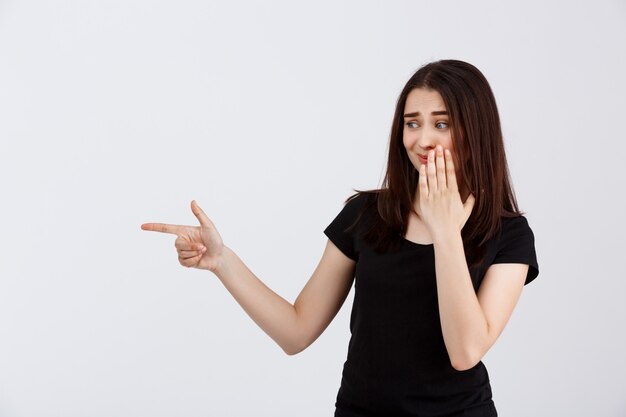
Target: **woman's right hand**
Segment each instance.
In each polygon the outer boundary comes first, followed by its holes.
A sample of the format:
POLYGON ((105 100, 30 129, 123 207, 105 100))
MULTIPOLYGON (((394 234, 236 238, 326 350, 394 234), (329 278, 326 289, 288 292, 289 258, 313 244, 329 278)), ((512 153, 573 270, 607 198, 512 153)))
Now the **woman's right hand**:
POLYGON ((146 223, 141 225, 141 230, 156 231, 166 233, 174 234, 178 236, 175 242, 175 246, 178 252, 178 258, 181 265, 201 269, 205 269, 215 273, 220 264, 224 250, 224 245, 220 235, 212 222, 195 201, 194 199, 191 204, 191 209, 198 220, 201 226, 195 226, 175 225, 159 223, 146 223))

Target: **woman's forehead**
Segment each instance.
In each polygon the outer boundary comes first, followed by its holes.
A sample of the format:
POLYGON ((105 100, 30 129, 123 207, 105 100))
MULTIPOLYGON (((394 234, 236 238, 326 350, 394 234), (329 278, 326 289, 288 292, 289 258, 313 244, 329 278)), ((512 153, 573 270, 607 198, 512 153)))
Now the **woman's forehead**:
POLYGON ((405 113, 411 113, 418 112, 423 115, 424 112, 445 111, 446 107, 442 97, 439 92, 433 89, 421 88, 415 88, 408 93, 405 105, 405 113))

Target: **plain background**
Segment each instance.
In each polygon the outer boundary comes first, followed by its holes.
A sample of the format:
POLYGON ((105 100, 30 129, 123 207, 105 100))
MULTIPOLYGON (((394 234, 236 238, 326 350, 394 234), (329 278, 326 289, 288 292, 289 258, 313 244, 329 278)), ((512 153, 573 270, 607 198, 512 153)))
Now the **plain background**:
POLYGON ((624 266, 624 112, 626 108, 626 3, 622 1, 556 2, 438 1, 264 2, 158 1, 0 1, 0 162, 2 239, 0 246, 0 416, 332 416, 349 338, 348 322, 353 292, 330 327, 305 352, 289 357, 255 325, 212 273, 179 266, 173 236, 139 230, 144 221, 197 225, 189 204, 195 198, 216 225, 225 241, 268 286, 292 303, 318 263, 327 239, 322 232, 354 189, 375 188, 382 182, 392 113, 401 88, 419 66, 434 59, 453 58, 472 62, 488 77, 498 102, 514 189, 535 234, 540 276, 527 287, 505 331, 483 360, 490 373, 494 400, 501 416, 626 416, 626 290, 624 266))

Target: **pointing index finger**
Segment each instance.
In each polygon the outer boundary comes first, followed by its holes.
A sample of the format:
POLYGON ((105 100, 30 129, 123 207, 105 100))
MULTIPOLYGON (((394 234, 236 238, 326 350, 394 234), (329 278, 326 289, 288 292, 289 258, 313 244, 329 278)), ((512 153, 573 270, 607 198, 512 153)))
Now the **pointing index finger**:
POLYGON ((160 223, 145 223, 140 226, 142 230, 162 232, 162 233, 179 234, 182 230, 184 226, 175 225, 160 223))

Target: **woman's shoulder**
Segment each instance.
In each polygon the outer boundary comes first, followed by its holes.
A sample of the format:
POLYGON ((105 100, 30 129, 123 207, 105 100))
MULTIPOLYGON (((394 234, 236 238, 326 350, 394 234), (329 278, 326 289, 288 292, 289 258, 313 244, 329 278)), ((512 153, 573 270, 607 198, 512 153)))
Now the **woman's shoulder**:
POLYGON ((508 213, 500 217, 500 224, 493 238, 491 239, 497 248, 501 248, 505 246, 526 245, 534 245, 534 234, 526 216, 522 213, 508 213))
POLYGON ((536 250, 535 249, 535 236, 526 216, 522 214, 518 214, 513 216, 501 217, 502 222, 500 231, 496 240, 495 248, 495 257, 493 263, 524 263, 529 265, 529 270, 525 285, 535 279, 539 272, 536 250))
POLYGON ((353 188, 354 193, 349 196, 347 200, 356 199, 356 198, 361 199, 374 199, 380 194, 385 192, 385 190, 381 189, 358 190, 354 189, 353 188))
POLYGON ((526 231, 532 233, 532 230, 528 221, 527 217, 522 213, 518 213, 514 214, 509 214, 500 216, 500 222, 501 220, 499 235, 504 236, 521 232, 526 231))
POLYGON ((371 190, 357 190, 344 201, 345 205, 357 209, 365 208, 365 206, 369 206, 373 204, 377 201, 378 195, 384 191, 376 189, 371 190))
POLYGON ((340 213, 340 217, 344 219, 352 225, 357 223, 361 223, 362 220, 369 219, 369 220, 365 222, 369 224, 369 221, 377 211, 377 206, 378 190, 354 190, 355 192, 344 201, 344 205, 340 213))

